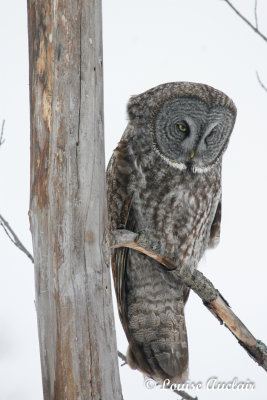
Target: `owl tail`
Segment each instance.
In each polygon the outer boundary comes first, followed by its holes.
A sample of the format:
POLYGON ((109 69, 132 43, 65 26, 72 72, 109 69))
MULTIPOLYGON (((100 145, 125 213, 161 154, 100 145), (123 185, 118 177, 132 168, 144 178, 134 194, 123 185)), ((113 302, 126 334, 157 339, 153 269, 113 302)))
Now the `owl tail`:
POLYGON ((130 343, 127 354, 127 363, 134 369, 138 369, 144 373, 157 381, 163 381, 168 378, 171 383, 178 383, 185 382, 188 378, 188 347, 186 330, 183 311, 181 308, 178 316, 176 313, 176 319, 175 324, 170 319, 168 324, 168 311, 165 315, 166 318, 161 318, 162 321, 157 330, 151 330, 151 327, 141 329, 142 331, 142 337, 147 339, 142 343, 137 339, 139 334, 133 334, 130 343))

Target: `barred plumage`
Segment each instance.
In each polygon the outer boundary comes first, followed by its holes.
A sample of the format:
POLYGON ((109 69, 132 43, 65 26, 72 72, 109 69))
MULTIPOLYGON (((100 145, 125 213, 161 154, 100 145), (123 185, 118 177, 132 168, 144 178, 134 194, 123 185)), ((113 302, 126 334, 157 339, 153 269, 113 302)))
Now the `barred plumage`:
MULTIPOLYGON (((128 105, 129 124, 110 161, 107 171, 109 229, 128 229, 137 232, 146 231, 160 242, 161 251, 176 259, 180 267, 196 268, 206 248, 217 244, 219 236, 221 211, 221 167, 222 155, 226 148, 235 120, 236 110, 232 101, 223 93, 206 85, 182 82, 161 85, 131 99, 128 105)), ((120 317, 129 342, 128 361, 130 365, 159 381, 168 378, 174 382, 186 381, 188 372, 188 350, 184 314, 184 308, 189 292, 179 279, 175 271, 168 271, 155 261, 146 256, 129 249, 117 249, 112 252, 112 267, 120 317)))

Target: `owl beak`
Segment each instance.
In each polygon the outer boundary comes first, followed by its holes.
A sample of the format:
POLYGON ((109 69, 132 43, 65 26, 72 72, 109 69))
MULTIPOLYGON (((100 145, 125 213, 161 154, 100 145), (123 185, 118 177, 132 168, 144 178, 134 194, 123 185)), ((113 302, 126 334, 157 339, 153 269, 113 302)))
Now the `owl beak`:
POLYGON ((194 157, 195 153, 193 150, 189 155, 190 159, 192 159, 194 157))

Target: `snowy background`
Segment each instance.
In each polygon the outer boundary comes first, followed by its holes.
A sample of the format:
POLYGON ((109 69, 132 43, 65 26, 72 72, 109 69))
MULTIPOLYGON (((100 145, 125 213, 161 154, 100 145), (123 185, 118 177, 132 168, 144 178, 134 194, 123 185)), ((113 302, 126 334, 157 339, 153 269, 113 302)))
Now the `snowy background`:
MULTIPOLYGON (((227 299, 236 313, 257 338, 267 342, 266 290, 267 272, 267 246, 266 242, 267 210, 267 170, 266 166, 267 134, 267 94, 256 81, 256 69, 267 86, 267 44, 236 16, 226 3, 220 0, 103 0, 106 163, 126 127, 126 103, 130 95, 137 94, 163 82, 176 81, 195 81, 209 84, 227 93, 234 101, 238 110, 236 125, 223 163, 223 208, 221 242, 218 248, 207 253, 200 267, 227 299)), ((19 0, 0 2, 0 122, 5 118, 5 143, 0 149, 0 212, 9 222, 25 245, 31 250, 31 239, 27 214, 29 203, 29 122, 27 24, 26 2, 19 0)), ((0 400, 42 400, 36 318, 34 304, 33 266, 26 256, 16 249, 0 228, 0 400)), ((192 292, 186 307, 186 318, 189 340, 190 362, 190 381, 206 383, 210 377, 218 377, 218 381, 231 381, 236 377, 241 381, 253 381, 256 387, 253 392, 240 391, 216 392, 203 389, 197 393, 200 400, 232 400, 261 399, 266 397, 266 373, 252 361, 230 333, 204 308, 199 298, 192 292)), ((151 399, 177 399, 174 394, 158 389, 145 389, 142 374, 125 366, 120 368, 124 400, 151 399)), ((235 4, 250 20, 254 21, 254 0, 233 0, 235 4)), ((258 24, 266 33, 267 5, 266 0, 258 0, 258 24)), ((125 354, 127 343, 116 314, 118 348, 125 354)))

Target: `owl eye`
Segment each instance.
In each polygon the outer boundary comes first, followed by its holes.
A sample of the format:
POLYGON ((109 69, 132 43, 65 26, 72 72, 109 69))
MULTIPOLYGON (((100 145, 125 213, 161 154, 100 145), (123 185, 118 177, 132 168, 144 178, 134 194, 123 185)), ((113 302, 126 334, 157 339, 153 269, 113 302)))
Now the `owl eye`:
POLYGON ((181 121, 183 122, 179 122, 176 126, 177 131, 179 134, 179 132, 187 134, 189 134, 190 130, 189 126, 188 125, 185 121, 181 121))

